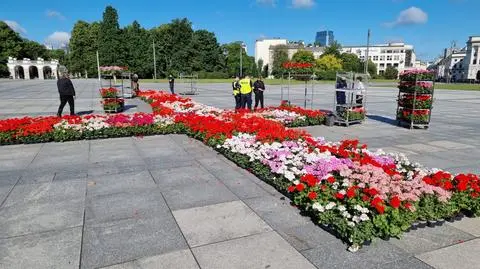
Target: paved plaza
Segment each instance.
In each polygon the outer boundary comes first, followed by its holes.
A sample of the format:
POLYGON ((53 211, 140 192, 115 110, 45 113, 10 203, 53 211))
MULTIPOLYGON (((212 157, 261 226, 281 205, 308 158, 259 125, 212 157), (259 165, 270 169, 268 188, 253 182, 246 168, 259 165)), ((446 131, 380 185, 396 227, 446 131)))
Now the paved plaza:
MULTIPOLYGON (((312 223, 310 219, 301 216, 285 197, 271 187, 199 142, 182 135, 159 136, 8 146, 0 146, 0 268, 107 268, 111 269, 166 268, 262 268, 478 268, 480 245, 480 220, 471 218, 437 227, 420 229, 405 234, 402 239, 379 240, 355 253, 350 253, 341 241, 312 223)), ((407 153, 410 159, 432 167, 444 168, 453 172, 479 172, 480 146, 480 124, 474 116, 480 115, 480 92, 436 91, 431 127, 427 130, 409 130, 397 127, 394 122, 396 93, 394 88, 370 88, 367 107, 369 118, 364 124, 347 127, 306 127, 310 133, 330 139, 357 138, 374 148, 407 153)), ((16 81, 0 80, 0 118, 45 115, 55 115, 59 101, 55 81, 16 81)), ((98 94, 98 80, 73 80, 77 93, 76 110, 82 114, 101 113, 98 94)), ((199 84, 199 95, 193 97, 196 101, 222 108, 231 107, 233 101, 228 84, 199 84)), ((333 105, 333 85, 318 85, 314 94, 313 108, 331 109, 333 105)), ((278 105, 281 99, 281 86, 267 87, 266 100, 267 105, 278 105)), ((135 100, 127 102, 128 112, 148 111, 148 107, 135 100)), ((303 89, 299 86, 289 92, 294 103, 303 104, 303 89)), ((141 84, 142 89, 166 88, 166 84, 141 84)))

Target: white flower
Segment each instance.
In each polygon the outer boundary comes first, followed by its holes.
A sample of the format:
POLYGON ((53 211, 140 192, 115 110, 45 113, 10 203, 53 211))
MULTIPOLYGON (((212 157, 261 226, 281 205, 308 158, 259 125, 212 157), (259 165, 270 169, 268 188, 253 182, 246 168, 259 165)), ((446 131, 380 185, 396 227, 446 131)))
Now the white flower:
POLYGON ((339 207, 338 205, 338 210, 341 212, 346 211, 346 207, 342 205, 340 205, 339 207))
POLYGON ((361 222, 362 221, 366 221, 370 219, 369 218, 366 214, 361 214, 360 217, 361 222))
POLYGON ((335 207, 336 204, 334 202, 330 202, 324 207, 328 210, 330 210, 335 207))
POLYGON ((312 206, 312 208, 318 211, 323 213, 325 210, 325 209, 321 204, 316 202, 316 204, 315 202, 312 206))
POLYGON ((355 226, 355 223, 350 221, 348 221, 347 224, 348 226, 353 227, 355 226))

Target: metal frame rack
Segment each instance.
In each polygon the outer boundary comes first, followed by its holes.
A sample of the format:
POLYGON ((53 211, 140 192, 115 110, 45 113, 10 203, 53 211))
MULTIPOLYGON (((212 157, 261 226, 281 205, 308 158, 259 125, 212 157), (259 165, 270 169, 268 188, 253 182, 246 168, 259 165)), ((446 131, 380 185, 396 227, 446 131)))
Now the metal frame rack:
MULTIPOLYGON (((110 98, 104 98, 107 99, 115 99, 115 101, 118 101, 119 99, 123 99, 124 94, 123 83, 123 75, 121 79, 122 81, 121 85, 116 85, 114 82, 112 85, 112 81, 114 77, 113 74, 102 74, 101 76, 100 83, 100 87, 99 92, 101 96, 101 89, 106 88, 104 87, 113 88, 121 87, 121 94, 119 97, 118 94, 114 97, 110 98), (106 84, 105 81, 109 81, 106 84)), ((108 109, 110 110, 103 110, 107 113, 115 113, 122 112, 124 109, 124 105, 119 105, 121 106, 114 110, 108 109)))
POLYGON ((351 124, 358 123, 362 123, 365 119, 366 96, 368 84, 368 75, 359 73, 347 72, 338 72, 336 76, 336 83, 334 99, 334 107, 335 123, 341 125, 346 125, 347 127, 351 124), (363 113, 363 117, 359 118, 351 119, 350 115, 352 112, 363 113))
POLYGON ((407 127, 411 129, 416 128, 421 128, 428 129, 430 123, 431 117, 431 112, 433 108, 435 81, 435 78, 433 74, 426 76, 430 76, 430 79, 424 79, 425 74, 415 74, 415 80, 403 80, 400 82, 397 103, 397 109, 396 118, 398 126, 403 126, 407 127), (416 111, 428 111, 426 115, 428 116, 427 120, 423 122, 415 122, 413 115, 408 119, 403 118, 401 114, 405 110, 410 111, 411 114, 415 114, 416 111), (427 108, 418 108, 416 107, 419 96, 429 96, 429 100, 431 101, 431 105, 427 108), (413 95, 412 101, 412 105, 407 105, 402 103, 402 99, 403 101, 407 95, 413 95), (423 83, 431 84, 431 90, 419 90, 418 86, 423 83), (402 89, 400 86, 401 82, 406 83, 413 83, 410 89, 406 88, 402 89))

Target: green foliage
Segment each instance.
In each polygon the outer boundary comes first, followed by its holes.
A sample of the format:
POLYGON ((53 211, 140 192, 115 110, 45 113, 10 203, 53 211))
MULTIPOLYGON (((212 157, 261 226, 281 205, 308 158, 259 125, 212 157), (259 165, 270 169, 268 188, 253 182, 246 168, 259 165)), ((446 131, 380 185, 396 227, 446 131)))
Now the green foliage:
POLYGON ((74 73, 79 73, 86 74, 91 77, 93 76, 97 77, 97 65, 96 54, 98 47, 98 38, 100 30, 100 23, 95 22, 91 24, 84 21, 79 21, 73 26, 72 35, 70 41, 69 68, 70 71, 74 73))
POLYGON ((309 63, 313 64, 315 63, 315 59, 313 53, 309 51, 303 50, 298 50, 292 57, 292 62, 303 63, 309 63))
POLYGON ((224 61, 222 51, 220 46, 214 33, 206 30, 199 30, 194 32, 193 36, 192 47, 191 47, 193 55, 192 66, 193 71, 218 72, 223 71, 224 67, 224 61))
POLYGON ((397 79, 398 77, 398 71, 395 67, 389 66, 388 66, 385 71, 384 76, 387 79, 397 79))
MULTIPOLYGON (((372 78, 375 78, 377 75, 377 68, 375 64, 370 60, 368 60, 368 69, 367 67, 368 72, 372 78)), ((360 70, 357 71, 363 73, 364 71, 365 61, 362 61, 361 64, 360 70)))
POLYGON ((262 77, 267 78, 269 75, 269 65, 267 64, 263 66, 262 75, 262 77))
POLYGON ((126 65, 131 72, 135 73, 141 77, 151 77, 153 74, 153 51, 150 33, 146 30, 135 20, 131 25, 126 26, 123 30, 123 57, 124 61, 122 65, 126 65))
POLYGON ((284 45, 277 45, 273 50, 273 58, 272 75, 278 78, 282 76, 285 70, 284 71, 283 65, 284 63, 289 61, 288 53, 287 51, 287 47, 284 45))
POLYGON ((324 56, 316 60, 316 68, 318 72, 323 71, 337 71, 342 69, 342 60, 331 54, 327 55, 324 55, 324 56))
POLYGON ((235 43, 231 43, 223 45, 222 48, 224 52, 226 64, 226 71, 230 78, 231 76, 239 75, 240 69, 240 50, 242 53, 242 74, 244 75, 257 76, 257 66, 253 57, 247 55, 244 49, 241 49, 241 44, 237 42, 233 42, 235 43))
POLYGON ((342 48, 340 44, 336 40, 329 45, 330 46, 325 47, 324 54, 323 52, 322 57, 324 56, 331 55, 335 56, 336 58, 340 58, 341 54, 341 48, 342 48))
POLYGON ((359 59, 357 55, 350 53, 342 53, 340 57, 340 58, 342 61, 343 70, 349 72, 359 72, 361 68, 362 64, 360 59, 359 59))
POLYGON ((117 11, 111 6, 107 6, 103 14, 103 19, 100 25, 98 44, 98 48, 100 59, 100 65, 106 66, 115 65, 124 65, 122 57, 123 56, 122 49, 121 34, 122 32, 119 27, 117 11))
POLYGON ((258 75, 263 77, 263 68, 264 64, 263 59, 259 59, 257 63, 257 73, 258 75))

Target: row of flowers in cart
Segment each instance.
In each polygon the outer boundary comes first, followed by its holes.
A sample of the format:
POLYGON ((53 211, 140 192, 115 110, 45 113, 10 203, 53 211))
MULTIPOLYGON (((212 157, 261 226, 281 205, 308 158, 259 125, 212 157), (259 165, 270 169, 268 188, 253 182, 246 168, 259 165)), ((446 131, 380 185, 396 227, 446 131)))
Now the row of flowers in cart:
POLYGON ((246 168, 282 191, 288 192, 295 204, 312 215, 319 223, 334 231, 352 246, 350 250, 356 250, 359 245, 376 237, 398 236, 417 222, 437 220, 455 216, 461 212, 480 214, 480 185, 478 176, 470 174, 452 175, 444 171, 427 169, 416 163, 412 163, 403 155, 387 154, 381 151, 372 152, 355 140, 332 143, 320 138, 314 138, 304 131, 284 127, 292 120, 283 115, 299 115, 296 120, 323 117, 321 113, 286 106, 268 109, 257 113, 236 112, 213 108, 176 96, 158 92, 150 91, 139 93, 154 108, 155 114, 116 115, 79 117, 14 119, 0 121, 0 140, 13 142, 23 137, 37 138, 53 134, 56 141, 92 137, 154 134, 159 133, 184 133, 202 140, 242 167, 246 168))

